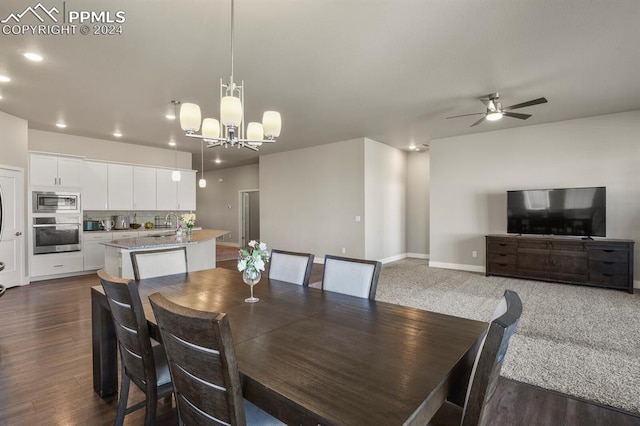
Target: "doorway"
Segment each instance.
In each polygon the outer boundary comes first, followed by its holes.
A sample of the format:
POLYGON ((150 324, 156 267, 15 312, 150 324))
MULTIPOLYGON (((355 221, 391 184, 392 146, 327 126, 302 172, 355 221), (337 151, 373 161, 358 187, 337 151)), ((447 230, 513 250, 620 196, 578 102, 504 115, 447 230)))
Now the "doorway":
POLYGON ((23 284, 25 256, 24 247, 23 228, 24 206, 23 196, 24 192, 23 179, 23 170, 8 168, 0 166, 0 263, 0 284, 7 288, 23 284))
POLYGON ((253 240, 260 241, 260 205, 259 190, 241 190, 240 195, 240 246, 243 247, 247 246, 250 241, 253 240))

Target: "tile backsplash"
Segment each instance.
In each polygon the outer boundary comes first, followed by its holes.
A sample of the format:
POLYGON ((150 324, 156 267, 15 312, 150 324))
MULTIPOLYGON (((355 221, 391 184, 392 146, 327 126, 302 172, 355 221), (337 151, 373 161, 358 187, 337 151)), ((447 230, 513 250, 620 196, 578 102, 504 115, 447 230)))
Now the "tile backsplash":
MULTIPOLYGON (((97 220, 101 221, 110 219, 115 220, 115 216, 128 216, 130 223, 137 223, 142 224, 149 222, 156 224, 156 217, 159 217, 160 223, 164 226, 166 214, 175 213, 179 216, 188 211, 138 211, 134 212, 128 211, 89 211, 83 211, 83 220, 97 220)), ((175 217, 171 216, 172 225, 175 226, 175 217)))

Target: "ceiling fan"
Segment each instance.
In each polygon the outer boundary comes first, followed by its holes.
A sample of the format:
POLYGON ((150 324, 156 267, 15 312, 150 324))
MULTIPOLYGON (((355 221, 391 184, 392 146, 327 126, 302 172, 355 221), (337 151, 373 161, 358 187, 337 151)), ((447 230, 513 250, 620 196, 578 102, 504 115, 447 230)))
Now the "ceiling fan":
POLYGON ((496 92, 479 99, 486 106, 486 112, 458 115, 445 118, 447 119, 454 118, 477 115, 482 115, 484 116, 474 123, 469 127, 477 126, 485 120, 492 121, 500 120, 503 116, 525 120, 532 116, 529 114, 515 113, 510 111, 517 109, 544 103, 547 103, 547 99, 543 97, 506 107, 502 107, 502 103, 498 102, 499 98, 499 93, 496 92))

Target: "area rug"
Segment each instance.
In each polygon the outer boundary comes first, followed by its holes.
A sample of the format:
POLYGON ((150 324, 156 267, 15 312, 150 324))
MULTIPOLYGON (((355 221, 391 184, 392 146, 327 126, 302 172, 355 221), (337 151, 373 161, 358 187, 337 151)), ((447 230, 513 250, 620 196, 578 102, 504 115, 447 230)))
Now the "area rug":
POLYGON ((633 295, 620 291, 497 277, 486 277, 482 274, 434 268, 429 268, 425 260, 406 259, 383 266, 375 299, 487 322, 505 289, 515 290, 523 301, 523 311, 517 334, 512 338, 502 372, 505 377, 622 409, 640 415, 640 294, 633 295))
POLYGON ((230 260, 234 260, 238 258, 238 247, 218 244, 216 246, 216 262, 226 261, 230 260))

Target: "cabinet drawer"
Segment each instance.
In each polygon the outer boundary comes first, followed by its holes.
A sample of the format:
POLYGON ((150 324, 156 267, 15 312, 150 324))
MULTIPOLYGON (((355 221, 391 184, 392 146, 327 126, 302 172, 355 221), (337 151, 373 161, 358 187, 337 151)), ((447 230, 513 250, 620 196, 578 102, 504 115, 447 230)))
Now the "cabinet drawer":
POLYGON ((519 245, 519 249, 524 249, 545 250, 549 250, 550 246, 549 242, 543 241, 528 241, 524 239, 520 241, 519 245))
POLYGON ((495 242, 492 240, 488 245, 488 253, 514 254, 517 252, 517 244, 509 242, 495 242))
POLYGON ((492 253, 488 254, 488 259, 490 263, 512 264, 516 264, 517 260, 517 258, 515 254, 492 253))
POLYGON ((83 240, 84 242, 93 241, 111 241, 112 239, 112 233, 108 232, 94 232, 96 233, 88 232, 84 232, 83 235, 83 240))
POLYGON ((589 275, 589 282, 594 284, 598 284, 615 287, 626 288, 629 286, 629 276, 626 274, 613 274, 591 271, 589 275))
POLYGON ((516 273, 517 269, 515 264, 502 263, 498 263, 491 262, 489 265, 489 269, 488 274, 506 274, 511 275, 516 273))
POLYGON ((559 242, 554 241, 550 243, 549 248, 554 251, 567 252, 585 252, 584 244, 581 242, 563 242, 565 241, 559 242))
POLYGON ((598 261, 590 261, 589 266, 590 272, 595 273, 599 273, 609 275, 627 275, 629 266, 627 262, 620 262, 598 261))
POLYGON ((50 255, 37 255, 32 258, 31 275, 35 277, 40 276, 50 275, 74 272, 78 272, 83 270, 83 256, 81 253, 78 255, 58 255, 54 254, 50 255))
POLYGON ((588 254, 590 260, 596 260, 614 262, 629 262, 629 252, 627 249, 611 248, 590 248, 588 254))

